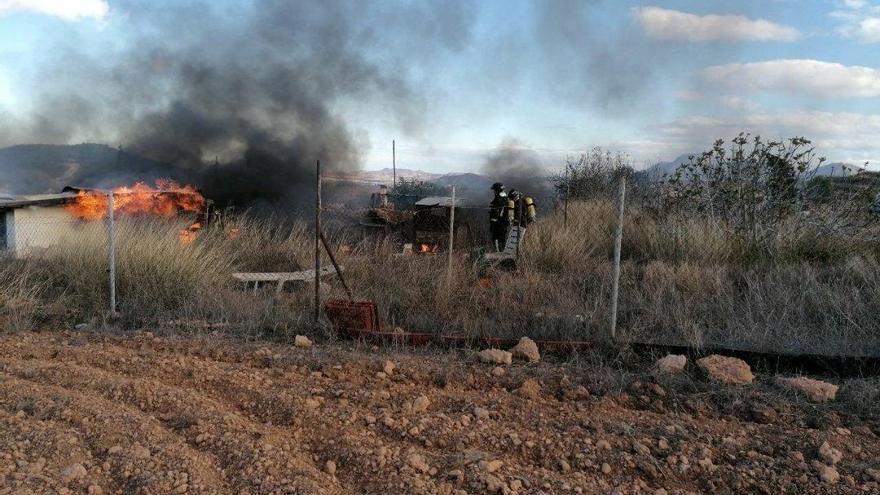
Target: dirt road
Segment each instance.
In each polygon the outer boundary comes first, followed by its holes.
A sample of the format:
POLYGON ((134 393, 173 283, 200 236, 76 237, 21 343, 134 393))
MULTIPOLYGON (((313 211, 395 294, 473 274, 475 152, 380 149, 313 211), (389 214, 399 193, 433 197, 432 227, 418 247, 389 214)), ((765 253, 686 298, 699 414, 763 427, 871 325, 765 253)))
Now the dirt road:
POLYGON ((880 493, 880 422, 869 414, 848 412, 839 404, 814 406, 794 396, 773 392, 770 382, 738 388, 716 386, 697 376, 661 381, 570 363, 515 364, 500 371, 469 359, 463 352, 429 356, 322 344, 308 349, 246 345, 218 339, 170 340, 142 334, 132 337, 98 337, 81 334, 25 333, 0 337, 0 493, 613 493, 880 493))

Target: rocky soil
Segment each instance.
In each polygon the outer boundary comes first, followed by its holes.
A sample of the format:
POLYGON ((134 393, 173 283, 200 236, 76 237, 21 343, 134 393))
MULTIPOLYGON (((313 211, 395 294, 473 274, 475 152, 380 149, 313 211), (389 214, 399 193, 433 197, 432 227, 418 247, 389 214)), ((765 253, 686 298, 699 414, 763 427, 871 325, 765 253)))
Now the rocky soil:
POLYGON ((190 340, 157 338, 147 332, 125 338, 67 333, 29 333, 0 336, 0 493, 243 493, 504 493, 880 493, 880 421, 865 401, 875 398, 877 381, 839 382, 841 392, 834 402, 814 403, 759 373, 750 385, 722 385, 708 378, 689 363, 684 374, 667 375, 618 370, 582 358, 561 362, 482 363, 473 352, 425 352, 318 343, 310 347, 251 345, 212 337, 190 340))

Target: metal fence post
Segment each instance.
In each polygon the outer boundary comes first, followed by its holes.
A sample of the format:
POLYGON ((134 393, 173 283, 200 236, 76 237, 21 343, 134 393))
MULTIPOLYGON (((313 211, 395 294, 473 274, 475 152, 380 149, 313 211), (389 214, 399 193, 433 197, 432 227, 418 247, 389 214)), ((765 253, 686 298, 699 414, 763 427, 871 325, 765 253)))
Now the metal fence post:
POLYGON ((112 191, 108 191, 108 240, 109 262, 109 277, 110 299, 110 312, 111 316, 115 316, 117 307, 116 300, 116 259, 115 225, 114 202, 114 196, 112 191))
POLYGON ((316 325, 319 321, 320 317, 320 312, 321 296, 320 294, 321 272, 320 245, 321 231, 322 187, 320 159, 316 161, 316 167, 315 223, 314 267, 315 271, 314 282, 315 287, 314 298, 314 321, 316 325))
POLYGON ((621 248, 623 229, 624 213, 626 189, 626 176, 621 174, 618 203, 618 218, 615 232, 614 245, 614 267, 612 291, 611 310, 610 331, 612 339, 616 339, 616 330, 618 303, 619 281, 621 269, 621 248))
POLYGON ((447 282, 451 284, 452 279, 453 259, 454 237, 455 202, 456 194, 456 189, 453 184, 451 194, 450 216, 449 229, 449 250, 448 255, 447 278, 447 282))

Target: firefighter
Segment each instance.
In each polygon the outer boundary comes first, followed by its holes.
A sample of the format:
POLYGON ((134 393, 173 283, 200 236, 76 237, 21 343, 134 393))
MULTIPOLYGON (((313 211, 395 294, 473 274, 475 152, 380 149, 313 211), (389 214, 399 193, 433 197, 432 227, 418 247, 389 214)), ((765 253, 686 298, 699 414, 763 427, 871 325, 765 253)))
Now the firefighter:
POLYGON ((498 251, 503 251, 505 246, 507 233, 511 220, 508 213, 509 209, 509 200, 503 186, 499 181, 491 185, 494 196, 490 204, 489 215, 491 240, 494 248, 498 251))
POLYGON ((536 207, 533 198, 523 195, 520 191, 513 189, 509 194, 511 206, 512 225, 516 225, 527 226, 536 220, 536 207))

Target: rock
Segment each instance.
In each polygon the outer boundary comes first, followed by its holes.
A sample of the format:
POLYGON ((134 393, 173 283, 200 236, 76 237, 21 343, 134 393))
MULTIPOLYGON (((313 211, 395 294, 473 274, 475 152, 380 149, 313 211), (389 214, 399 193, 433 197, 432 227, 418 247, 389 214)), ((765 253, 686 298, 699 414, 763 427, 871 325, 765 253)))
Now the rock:
POLYGON ((113 455, 114 455, 118 454, 122 452, 122 447, 118 445, 114 445, 108 449, 108 454, 113 455))
POLYGON ((490 415, 490 412, 486 409, 479 407, 475 407, 473 411, 474 416, 479 420, 481 420, 488 419, 490 415))
POLYGON ((454 469, 446 473, 447 477, 454 480, 458 483, 462 483, 464 480, 464 473, 462 470, 458 469, 454 469))
POLYGON ((478 353, 478 356, 480 360, 487 363, 502 364, 512 364, 512 355, 510 352, 499 349, 486 349, 478 353))
POLYGON ((294 341, 294 345, 299 348, 308 348, 312 346, 312 341, 308 337, 301 335, 296 335, 294 341))
POLYGON ((81 479, 86 477, 88 473, 83 465, 76 463, 68 466, 62 470, 61 474, 61 478, 64 483, 69 483, 76 480, 81 479))
POLYGON ((334 461, 330 460, 328 460, 325 464, 324 470, 329 474, 332 476, 336 474, 337 467, 334 461))
POLYGON ((828 466, 818 461, 813 461, 813 465, 816 470, 819 477, 822 481, 829 483, 835 483, 839 480, 840 476, 837 470, 832 466, 828 466))
POLYGON ((139 459, 146 459, 151 457, 151 453, 149 449, 140 445, 141 444, 137 444, 132 448, 131 453, 132 457, 139 459))
POLYGON ((504 375, 506 373, 505 369, 499 366, 492 369, 492 375, 496 377, 500 377, 504 375))
POLYGON ((607 463, 602 463, 601 468, 601 472, 606 475, 611 473, 611 466, 607 463))
POLYGON ((487 475, 485 478, 486 488, 487 492, 492 493, 504 493, 508 488, 506 484, 500 479, 492 475, 487 475))
POLYGON ((657 360, 655 364, 655 372, 658 374, 676 374, 683 371, 687 362, 687 357, 683 355, 678 355, 670 354, 657 360))
POLYGON ((811 401, 819 403, 831 401, 835 400, 839 386, 819 380, 802 377, 777 377, 775 381, 777 385, 797 390, 807 396, 811 401))
POLYGON ((540 353, 537 345, 534 341, 527 337, 522 337, 519 341, 517 345, 510 349, 510 351, 513 357, 525 359, 532 363, 540 361, 540 353))
POLYGON ((321 403, 317 400, 313 398, 309 398, 305 400, 305 407, 309 409, 316 409, 320 407, 321 403))
POLYGON ((80 324, 76 324, 74 327, 75 330, 83 330, 88 328, 90 324, 86 323, 78 323, 80 324))
POLYGON ((395 365, 392 361, 388 360, 387 359, 384 363, 382 370, 387 376, 391 376, 396 366, 395 365))
POLYGON ((650 449, 646 446, 638 441, 634 440, 632 443, 632 447, 633 451, 637 454, 646 455, 650 455, 650 449))
POLYGON ((430 471, 430 468, 422 455, 414 453, 408 456, 407 460, 407 464, 414 469, 423 473, 426 473, 430 471))
POLYGON ((601 450, 611 450, 611 446, 610 443, 606 440, 603 439, 596 442, 596 447, 601 450))
POLYGON ((865 468, 865 472, 866 476, 870 477, 872 479, 877 482, 880 482, 880 469, 865 468))
POLYGON ((414 400, 412 408, 413 412, 419 413, 424 412, 427 410, 430 404, 430 400, 423 394, 414 400))
POLYGON ((377 379, 383 379, 387 378, 388 375, 383 371, 380 371, 375 374, 375 375, 377 379))
POLYGON ((571 467, 569 463, 564 459, 560 459, 559 461, 559 465, 560 469, 563 473, 568 473, 571 469, 571 467))
POLYGON ((830 446, 830 445, 826 440, 820 447, 818 451, 820 458, 828 464, 833 465, 837 464, 842 458, 842 453, 841 451, 830 446))
POLYGON ((535 400, 540 398, 541 387, 539 383, 535 380, 530 378, 523 381, 519 388, 515 390, 515 394, 525 398, 535 400))
POLYGON ((713 354, 704 358, 697 360, 698 366, 702 369, 713 379, 721 383, 732 385, 740 385, 752 383, 754 377, 748 364, 741 359, 713 354))
POLYGON ((499 460, 494 460, 490 461, 484 460, 479 462, 479 468, 484 471, 488 473, 493 473, 499 470, 503 465, 503 461, 499 460))
POLYGON ((88 486, 87 490, 87 494, 90 495, 103 495, 103 490, 99 485, 95 485, 93 484, 88 486))

